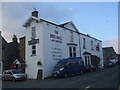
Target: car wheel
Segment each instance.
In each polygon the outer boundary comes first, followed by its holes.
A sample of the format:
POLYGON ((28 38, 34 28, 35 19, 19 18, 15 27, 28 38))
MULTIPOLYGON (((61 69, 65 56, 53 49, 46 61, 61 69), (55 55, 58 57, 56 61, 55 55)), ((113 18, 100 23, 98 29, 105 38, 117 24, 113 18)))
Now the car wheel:
POLYGON ((66 72, 64 75, 65 78, 69 76, 68 75, 66 72))
POLYGON ((83 71, 81 69, 80 74, 83 74, 83 71))
POLYGON ((5 78, 2 78, 3 81, 5 81, 5 78))
POLYGON ((12 81, 14 81, 15 83, 16 80, 13 76, 12 81))

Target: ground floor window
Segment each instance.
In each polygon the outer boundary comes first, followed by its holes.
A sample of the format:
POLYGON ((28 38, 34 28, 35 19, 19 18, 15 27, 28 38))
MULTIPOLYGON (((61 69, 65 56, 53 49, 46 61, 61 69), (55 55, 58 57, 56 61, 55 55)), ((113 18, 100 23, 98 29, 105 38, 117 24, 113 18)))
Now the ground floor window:
POLYGON ((76 47, 69 47, 69 57, 76 57, 76 47))
POLYGON ((32 55, 36 55, 36 45, 32 45, 32 55))
POLYGON ((84 55, 84 58, 85 66, 90 65, 91 65, 91 56, 89 55, 84 55))

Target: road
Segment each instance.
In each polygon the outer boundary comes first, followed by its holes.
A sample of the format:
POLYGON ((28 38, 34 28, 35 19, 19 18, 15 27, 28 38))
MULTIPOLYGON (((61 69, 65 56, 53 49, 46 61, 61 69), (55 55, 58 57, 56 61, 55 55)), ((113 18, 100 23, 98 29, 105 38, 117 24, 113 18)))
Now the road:
POLYGON ((10 81, 6 81, 2 83, 3 88, 118 88, 120 84, 118 83, 120 79, 120 78, 117 77, 120 76, 120 73, 117 72, 120 72, 120 66, 116 65, 118 66, 110 67, 112 68, 107 68, 105 69, 92 72, 81 74, 83 75, 74 76, 66 78, 59 79, 55 79, 39 80, 32 80, 20 81, 14 82, 10 81))

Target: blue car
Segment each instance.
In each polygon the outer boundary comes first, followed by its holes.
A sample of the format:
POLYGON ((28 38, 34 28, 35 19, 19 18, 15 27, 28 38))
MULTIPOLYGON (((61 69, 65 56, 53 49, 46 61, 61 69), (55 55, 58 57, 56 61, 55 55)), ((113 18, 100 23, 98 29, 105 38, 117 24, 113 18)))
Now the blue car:
POLYGON ((58 62, 54 68, 52 76, 55 78, 66 77, 73 75, 80 74, 82 74, 84 71, 84 65, 82 57, 77 57, 73 58, 69 58, 63 59, 58 62))

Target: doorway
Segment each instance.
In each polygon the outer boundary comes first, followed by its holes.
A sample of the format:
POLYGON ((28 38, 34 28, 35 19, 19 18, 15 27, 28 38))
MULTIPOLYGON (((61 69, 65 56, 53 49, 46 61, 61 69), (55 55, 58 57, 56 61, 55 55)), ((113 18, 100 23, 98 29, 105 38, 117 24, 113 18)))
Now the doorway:
POLYGON ((43 71, 41 68, 39 71, 38 69, 37 78, 38 79, 42 79, 43 71))

